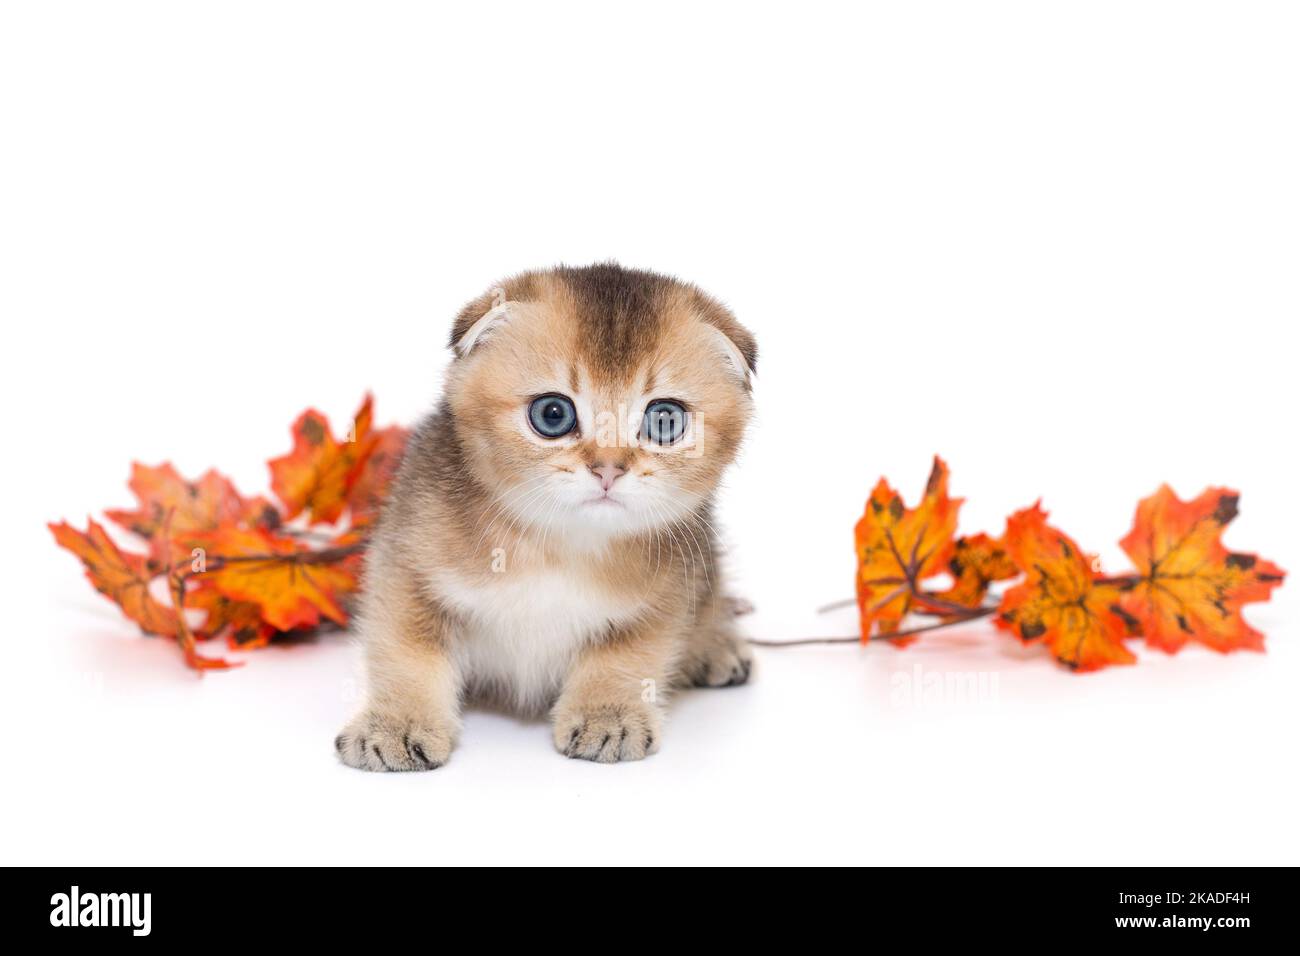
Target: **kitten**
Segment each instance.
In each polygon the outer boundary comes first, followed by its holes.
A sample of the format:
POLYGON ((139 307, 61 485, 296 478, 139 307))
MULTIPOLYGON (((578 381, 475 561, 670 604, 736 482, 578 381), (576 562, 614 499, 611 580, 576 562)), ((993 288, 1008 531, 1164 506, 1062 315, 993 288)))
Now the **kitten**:
POLYGON ((640 759, 659 750, 665 691, 677 685, 726 686, 747 681, 752 659, 722 590, 711 507, 721 473, 735 456, 752 411, 750 380, 757 359, 754 339, 723 306, 692 286, 661 275, 608 264, 522 274, 468 304, 453 325, 454 354, 441 406, 415 430, 369 554, 358 628, 364 644, 369 687, 366 708, 335 740, 344 763, 369 770, 428 770, 447 762, 458 734, 463 699, 484 696, 523 714, 550 710, 555 747, 567 756, 605 762, 640 759))

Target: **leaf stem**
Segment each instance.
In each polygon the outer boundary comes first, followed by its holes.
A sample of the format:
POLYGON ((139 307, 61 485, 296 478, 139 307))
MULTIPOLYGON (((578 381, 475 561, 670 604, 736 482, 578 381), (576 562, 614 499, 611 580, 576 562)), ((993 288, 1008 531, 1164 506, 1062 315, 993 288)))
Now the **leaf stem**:
POLYGON ((348 545, 311 551, 224 556, 218 555, 207 556, 202 570, 191 570, 175 575, 169 547, 166 565, 154 572, 152 577, 175 576, 182 580, 221 569, 231 564, 246 563, 270 563, 308 565, 331 563, 362 552, 369 543, 365 539, 348 545))
POLYGON ((209 557, 203 570, 186 572, 182 577, 188 577, 221 569, 229 564, 246 563, 274 563, 306 565, 331 563, 361 552, 366 547, 366 542, 360 541, 349 545, 312 551, 295 552, 286 554, 276 553, 209 557))
MULTIPOLYGON (((996 612, 996 606, 965 609, 963 613, 954 615, 941 621, 921 626, 876 634, 871 636, 869 640, 885 640, 909 636, 953 626, 989 616, 996 612)), ((863 639, 858 636, 840 636, 836 637, 814 637, 783 641, 779 640, 749 639, 750 644, 761 646, 776 647, 822 644, 861 643, 863 639)))
POLYGON ((816 608, 816 613, 821 614, 855 605, 857 602, 855 598, 849 598, 828 603, 816 608))
MULTIPOLYGON (((930 591, 911 591, 915 600, 938 610, 929 610, 925 608, 916 609, 912 613, 929 614, 939 614, 945 616, 952 614, 961 614, 972 609, 967 606, 941 598, 937 593, 930 591)), ((856 599, 851 598, 828 603, 816 608, 816 613, 821 614, 853 606, 857 603, 856 599)))

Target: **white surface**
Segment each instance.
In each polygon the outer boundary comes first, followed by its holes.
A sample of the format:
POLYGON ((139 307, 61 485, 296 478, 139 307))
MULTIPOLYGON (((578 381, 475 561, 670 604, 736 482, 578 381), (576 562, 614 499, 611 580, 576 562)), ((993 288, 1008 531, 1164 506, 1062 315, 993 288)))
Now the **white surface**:
POLYGON ((1300 201, 1298 15, 1284 4, 1008 4, 683 7, 337 5, 255 3, 203 8, 172 4, 6 4, 0 16, 0 306, 6 331, 3 585, 6 755, 0 847, 5 863, 483 862, 1298 863, 1295 741, 1300 650, 1294 580, 1247 616, 1268 633, 1268 655, 1143 654, 1140 666, 1075 677, 980 625, 908 649, 840 647, 763 651, 754 685, 681 697, 661 754, 639 765, 595 766, 556 756, 544 725, 473 713, 451 765, 430 775, 367 775, 337 765, 330 744, 355 700, 356 651, 342 637, 254 654, 243 670, 196 679, 168 644, 141 639, 53 544, 42 522, 127 504, 128 462, 170 459, 190 475, 215 463, 250 493, 268 487, 263 460, 288 448, 288 423, 308 403, 341 420, 372 387, 381 421, 414 419, 434 398, 454 310, 504 272, 609 257, 690 277, 729 302, 760 339, 759 427, 723 498, 740 588, 760 606, 746 629, 767 638, 853 632, 853 612, 817 619, 814 606, 852 592, 851 528, 873 481, 884 472, 914 501, 936 450, 949 460, 966 530, 1000 530, 1005 514, 1042 496, 1059 524, 1115 568, 1136 501, 1167 479, 1185 497, 1214 482, 1241 488, 1243 511, 1227 540, 1297 571, 1294 424, 1300 201), (996 674, 996 695, 908 703, 895 693, 918 665, 924 674, 996 674))

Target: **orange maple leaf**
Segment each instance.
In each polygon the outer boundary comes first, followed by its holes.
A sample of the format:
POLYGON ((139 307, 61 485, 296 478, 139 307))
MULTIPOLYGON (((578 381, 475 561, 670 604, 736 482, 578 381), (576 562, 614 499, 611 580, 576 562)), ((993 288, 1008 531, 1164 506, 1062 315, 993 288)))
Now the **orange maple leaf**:
POLYGON ((347 624, 347 614, 339 600, 357 587, 357 579, 354 568, 327 550, 310 550, 291 540, 274 536, 264 529, 224 527, 203 537, 204 545, 213 556, 201 577, 203 585, 232 600, 253 604, 260 608, 263 621, 280 631, 317 626, 322 616, 342 625, 347 624))
POLYGON ((349 492, 349 501, 354 527, 367 523, 375 518, 387 497, 391 484, 404 453, 409 432, 400 426, 391 426, 374 432, 374 442, 349 492))
POLYGON ((312 408, 302 413, 293 425, 294 446, 291 453, 269 461, 272 488, 285 506, 290 519, 307 510, 312 522, 333 523, 339 519, 349 504, 350 493, 361 475, 369 458, 379 445, 381 433, 372 431, 372 397, 367 394, 344 440, 340 442, 335 439, 325 416, 312 408))
POLYGON ((961 536, 956 543, 947 567, 954 580, 953 586, 939 593, 938 598, 973 608, 980 606, 991 582, 1015 578, 1020 572, 1008 554, 1003 542, 984 533, 971 536, 961 536))
POLYGON ((66 522, 47 524, 58 544, 76 555, 84 563, 86 576, 97 590, 119 605, 124 613, 147 633, 175 637, 178 632, 178 619, 174 610, 156 600, 150 592, 150 582, 156 576, 144 556, 121 551, 99 524, 88 518, 88 531, 80 532, 66 522))
MULTIPOLYGON (((946 464, 936 455, 923 499, 915 509, 906 508, 901 498, 882 476, 869 498, 863 516, 855 527, 855 541, 858 560, 857 595, 863 641, 869 640, 873 632, 886 634, 896 630, 906 614, 917 608, 933 610, 920 595, 922 582, 942 571, 951 554, 961 500, 948 497, 948 470, 946 464)), ((909 643, 912 638, 900 638, 893 641, 899 646, 909 643)))
POLYGON ((200 577, 198 586, 187 591, 184 604, 188 608, 199 609, 207 612, 205 624, 197 636, 206 639, 225 635, 228 646, 233 650, 248 650, 266 646, 278 632, 263 620, 260 606, 255 603, 231 599, 214 587, 204 584, 200 577))
POLYGON ((300 527, 286 527, 283 511, 265 498, 244 498, 230 480, 213 469, 189 482, 169 463, 151 467, 134 463, 129 484, 138 507, 107 512, 122 527, 147 539, 149 555, 123 553, 93 520, 85 534, 63 523, 49 525, 58 543, 81 557, 91 582, 146 630, 174 637, 191 667, 205 669, 237 665, 198 654, 198 641, 223 636, 233 650, 264 646, 280 632, 318 626, 323 618, 346 625, 345 597, 356 589, 371 524, 385 499, 406 445, 407 431, 401 427, 372 428, 373 400, 367 393, 344 439, 336 441, 323 415, 308 409, 293 426, 294 451, 269 462, 274 487, 292 517, 307 511, 311 522, 335 522, 347 512, 350 522, 326 536, 300 527), (163 603, 160 585, 165 578, 171 604, 163 603), (195 611, 205 612, 202 626, 195 626, 195 611), (159 584, 158 599, 150 590, 159 584))
POLYGON ((998 625, 1017 634, 1024 643, 1044 642, 1061 662, 1078 671, 1095 670, 1109 665, 1135 663, 1135 659, 1122 642, 1131 632, 1131 623, 1120 607, 1121 587, 1093 573, 1091 558, 1082 552, 1071 538, 1046 523, 1047 514, 1036 504, 1009 517, 1004 539, 1008 554, 1026 576, 1026 581, 1008 590, 998 608, 998 625))
POLYGON ((1253 554, 1229 552, 1220 541, 1223 530, 1237 515, 1239 493, 1225 488, 1210 488, 1189 502, 1180 501, 1168 485, 1162 485, 1154 494, 1139 503, 1132 530, 1119 542, 1138 570, 1138 580, 1123 600, 1123 608, 1139 621, 1147 643, 1172 654, 1191 640, 1223 652, 1241 648, 1263 651, 1264 636, 1245 622, 1240 610, 1245 603, 1268 600, 1272 590, 1284 581, 1285 571, 1253 554))
POLYGON ((211 531, 222 525, 246 520, 274 527, 279 521, 279 514, 269 502, 260 497, 245 499, 237 490, 231 481, 214 470, 210 470, 195 482, 185 480, 170 463, 150 467, 134 462, 129 486, 140 504, 136 510, 112 509, 105 512, 108 517, 122 527, 150 540, 150 554, 157 560, 166 560, 167 554, 160 533, 167 523, 176 554, 173 559, 182 560, 190 533, 211 531))

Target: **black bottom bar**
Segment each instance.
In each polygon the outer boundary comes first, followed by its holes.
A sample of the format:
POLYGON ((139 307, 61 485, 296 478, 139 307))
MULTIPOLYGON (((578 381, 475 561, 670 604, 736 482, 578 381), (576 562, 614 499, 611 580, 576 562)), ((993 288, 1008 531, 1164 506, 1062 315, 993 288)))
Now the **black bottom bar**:
POLYGON ((630 933, 717 935, 723 939, 795 931, 826 942, 845 933, 861 947, 876 947, 904 932, 927 944, 940 940, 956 943, 1127 941, 1142 944, 1233 946, 1294 938, 1296 908, 1291 901, 1294 870, 1256 869, 920 869, 829 871, 810 879, 801 874, 735 872, 728 876, 695 872, 609 875, 575 870, 551 874, 454 873, 404 869, 52 869, 8 870, 3 904, 8 928, 95 945, 165 943, 331 943, 431 937, 467 932, 542 937, 552 944, 568 933, 591 945, 627 945, 630 933))

